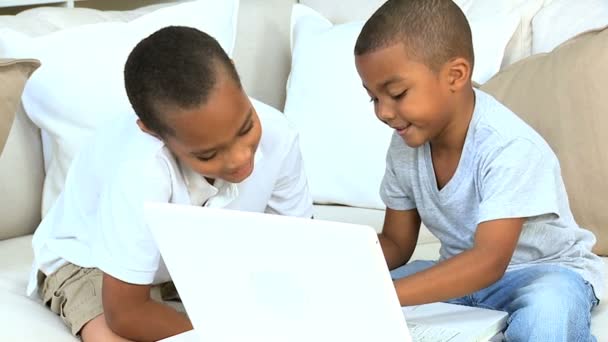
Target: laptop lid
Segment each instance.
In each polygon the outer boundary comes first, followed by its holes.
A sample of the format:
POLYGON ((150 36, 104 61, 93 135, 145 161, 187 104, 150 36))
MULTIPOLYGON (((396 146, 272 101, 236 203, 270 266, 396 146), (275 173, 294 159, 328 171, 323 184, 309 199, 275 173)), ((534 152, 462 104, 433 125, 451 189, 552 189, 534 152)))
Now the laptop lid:
POLYGON ((260 341, 269 342, 300 341, 365 341, 402 342, 411 340, 375 231, 370 227, 350 224, 257 213, 160 203, 146 203, 145 208, 146 219, 190 318, 201 341, 260 341))

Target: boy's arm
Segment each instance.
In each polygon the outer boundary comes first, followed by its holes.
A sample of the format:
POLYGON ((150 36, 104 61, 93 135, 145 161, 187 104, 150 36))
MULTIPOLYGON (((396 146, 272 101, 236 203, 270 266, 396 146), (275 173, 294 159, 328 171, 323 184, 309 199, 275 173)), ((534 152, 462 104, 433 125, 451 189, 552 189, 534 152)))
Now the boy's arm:
POLYGON ((414 252, 416 245, 420 228, 421 220, 419 215, 416 209, 408 210, 395 210, 386 208, 383 230, 378 236, 388 267, 392 270, 408 262, 414 252))
POLYGON ((503 275, 510 261, 516 247, 525 218, 513 218, 489 221, 479 224, 475 236, 474 247, 454 257, 444 261, 430 268, 394 282, 401 305, 414 305, 447 300, 463 296, 484 288, 498 281, 503 275))
POLYGON ((119 336, 136 341, 157 341, 193 329, 192 325, 187 316, 164 304, 154 301, 150 296, 151 285, 141 285, 129 284, 104 273, 102 289, 102 298, 105 317, 109 328, 119 336))

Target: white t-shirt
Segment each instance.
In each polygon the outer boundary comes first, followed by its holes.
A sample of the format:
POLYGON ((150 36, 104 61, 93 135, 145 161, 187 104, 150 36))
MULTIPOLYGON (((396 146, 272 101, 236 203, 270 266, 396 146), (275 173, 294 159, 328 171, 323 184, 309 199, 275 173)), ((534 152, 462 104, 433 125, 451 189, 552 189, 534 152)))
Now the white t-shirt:
POLYGON ((217 180, 212 186, 200 175, 180 164, 161 141, 141 131, 136 124, 137 116, 131 114, 107 127, 100 129, 90 144, 82 149, 74 160, 67 175, 64 189, 35 232, 33 240, 34 263, 27 292, 31 297, 36 291, 38 269, 49 275, 68 262, 83 267, 96 267, 118 279, 135 284, 157 284, 171 280, 143 217, 143 202, 152 201, 219 207, 238 210, 304 217, 311 217, 313 207, 302 163, 297 135, 279 111, 252 99, 262 126, 262 136, 255 158, 254 172, 239 185, 217 180))
POLYGON ((598 297, 603 296, 602 260, 590 251, 596 240, 592 232, 579 227, 571 213, 558 159, 544 139, 522 120, 491 96, 476 89, 476 104, 458 166, 452 178, 442 189, 438 190, 429 143, 414 149, 408 147, 400 136, 394 135, 387 154, 387 166, 380 193, 387 207, 397 210, 407 210, 416 208, 424 224, 441 241, 440 260, 448 259, 473 247, 476 229, 480 223, 492 220, 521 217, 527 218, 508 268, 509 271, 539 264, 556 264, 572 269, 592 284, 598 297))

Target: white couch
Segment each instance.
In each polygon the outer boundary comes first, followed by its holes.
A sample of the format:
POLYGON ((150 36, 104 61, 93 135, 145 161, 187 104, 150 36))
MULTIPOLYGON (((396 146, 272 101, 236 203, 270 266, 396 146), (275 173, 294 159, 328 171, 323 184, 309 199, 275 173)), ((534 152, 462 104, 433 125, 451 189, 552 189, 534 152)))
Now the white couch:
MULTIPOLYGON (((31 237, 40 219, 41 194, 45 174, 41 144, 40 131, 21 110, 17 114, 6 148, 0 158, 0 191, 3 197, 0 202, 0 322, 0 341, 68 341, 75 340, 57 317, 38 303, 25 297, 25 289, 32 258, 31 237)), ((287 79, 290 69, 290 12, 295 0, 242 0, 236 42, 235 61, 249 95, 281 109, 284 105, 287 79)), ((10 27, 34 36, 73 26, 110 20, 125 21, 153 10, 155 6, 125 13, 92 11, 79 9, 35 9, 17 16, 0 16, 0 27, 10 27)), ((378 0, 336 1, 298 1, 309 5, 336 22, 366 18, 382 1, 378 0)), ((380 230, 383 219, 383 210, 333 205, 316 205, 316 218, 365 224, 380 230)), ((424 228, 412 259, 434 259, 438 256, 439 242, 424 228)), ((592 331, 600 341, 608 341, 608 310, 603 303, 593 313, 592 331)), ((503 60, 504 65, 526 56, 513 54, 510 60, 503 60)))

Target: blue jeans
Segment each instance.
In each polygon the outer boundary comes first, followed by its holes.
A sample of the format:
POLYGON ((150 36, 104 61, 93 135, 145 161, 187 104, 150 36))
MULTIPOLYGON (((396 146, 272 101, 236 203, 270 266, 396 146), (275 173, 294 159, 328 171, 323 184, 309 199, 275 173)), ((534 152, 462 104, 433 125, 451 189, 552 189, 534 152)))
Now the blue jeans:
MULTIPOLYGON (((522 269, 507 272, 500 280, 486 288, 465 296, 449 300, 450 303, 505 311, 509 313, 508 325, 504 334, 507 341, 532 341, 551 342, 555 341, 574 342, 597 341, 590 332, 591 310, 599 303, 591 285, 575 272, 563 267, 555 265, 537 265, 522 269)), ((433 266, 436 262, 430 261, 415 261, 391 271, 392 279, 399 279, 433 266)))

